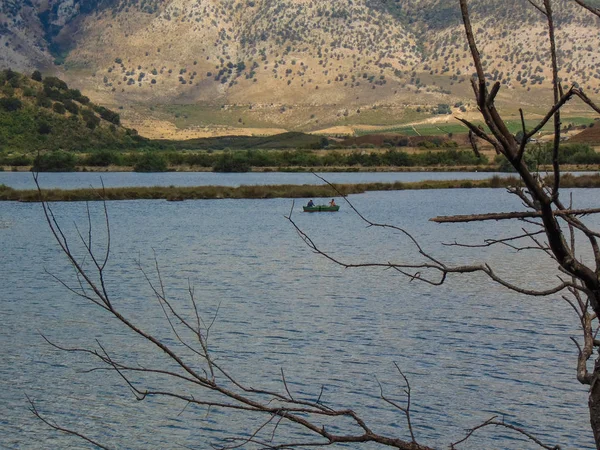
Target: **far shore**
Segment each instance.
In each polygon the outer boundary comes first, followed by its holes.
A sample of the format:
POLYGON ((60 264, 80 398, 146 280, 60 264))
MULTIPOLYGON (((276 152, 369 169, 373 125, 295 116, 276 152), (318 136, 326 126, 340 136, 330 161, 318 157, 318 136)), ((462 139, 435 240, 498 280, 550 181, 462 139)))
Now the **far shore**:
MULTIPOLYGON (((91 188, 67 190, 60 189, 26 190, 17 190, 0 184, 0 201, 38 202, 43 201, 53 202, 60 201, 92 201, 137 200, 145 199, 175 201, 202 199, 226 199, 319 198, 330 198, 375 191, 434 189, 504 188, 518 186, 522 183, 519 178, 494 176, 488 179, 476 180, 435 180, 412 182, 344 184, 328 185, 268 185, 231 187, 227 186, 167 187, 160 186, 148 187, 131 187, 96 189, 91 188)), ((600 188, 600 173, 591 175, 582 175, 562 174, 561 179, 561 188, 600 188)), ((548 183, 553 182, 549 178, 548 183)))
MULTIPOLYGON (((414 167, 398 166, 394 167, 386 166, 327 166, 315 167, 294 166, 290 167, 253 167, 250 172, 262 173, 277 172, 289 172, 293 173, 310 172, 497 172, 496 166, 432 166, 414 167)), ((126 173, 135 171, 133 166, 109 166, 105 167, 91 166, 78 166, 74 172, 98 172, 102 173, 109 172, 126 173)), ((169 167, 168 172, 198 172, 202 173, 213 172, 213 167, 190 166, 183 165, 169 167)), ((28 172, 32 171, 32 166, 26 166, 12 167, 10 166, 0 166, 0 171, 9 172, 28 172)))
MULTIPOLYGON (((276 172, 289 172, 293 173, 312 172, 499 172, 497 165, 468 165, 466 166, 324 166, 312 167, 302 166, 280 167, 253 167, 251 172, 263 173, 276 172)), ((120 166, 112 165, 107 167, 89 166, 78 166, 74 172, 135 172, 134 166, 120 166)), ((563 172, 600 172, 600 166, 596 164, 578 165, 569 165, 565 164, 560 167, 563 172)), ((212 167, 206 167, 182 165, 169 167, 168 172, 213 172, 212 167)), ((0 172, 32 172, 32 166, 0 166, 0 172)), ((552 171, 552 166, 540 166, 539 172, 552 171)))

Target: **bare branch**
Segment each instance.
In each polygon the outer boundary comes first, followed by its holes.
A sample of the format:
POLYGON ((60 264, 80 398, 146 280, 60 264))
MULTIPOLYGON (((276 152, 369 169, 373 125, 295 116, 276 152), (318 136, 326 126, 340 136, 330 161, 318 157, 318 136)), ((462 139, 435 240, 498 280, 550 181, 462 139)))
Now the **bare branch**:
POLYGON ((592 7, 582 0, 572 0, 576 3, 593 14, 599 17, 600 17, 600 9, 598 8, 592 7))
POLYGON ((475 155, 475 156, 479 158, 481 156, 476 139, 476 137, 472 130, 469 130, 468 137, 472 149, 475 155))
MULTIPOLYGON (((438 223, 459 223, 479 221, 517 219, 543 217, 542 211, 529 211, 527 212, 490 213, 486 214, 468 215, 444 216, 440 216, 429 219, 430 221, 438 223)), ((597 214, 600 213, 600 208, 591 208, 587 209, 556 210, 552 212, 555 216, 564 217, 579 215, 597 214)))
POLYGON ((496 142, 481 129, 480 127, 476 126, 470 122, 465 119, 461 118, 457 118, 457 119, 468 127, 471 133, 482 139, 495 146, 496 142))
POLYGON ((378 380, 380 391, 380 398, 397 409, 403 412, 406 416, 407 424, 411 437, 413 443, 416 443, 416 441, 411 421, 410 411, 411 401, 411 390, 409 381, 405 375, 399 367, 395 361, 394 363, 395 367, 404 380, 406 386, 405 393, 407 397, 405 408, 394 401, 386 397, 383 392, 383 388, 378 380))
POLYGON ((481 429, 489 426, 502 427, 509 429, 518 433, 524 436, 546 450, 559 450, 562 448, 558 445, 552 446, 547 445, 542 442, 537 438, 523 429, 507 423, 498 421, 496 419, 497 416, 493 416, 493 417, 489 419, 481 424, 469 430, 465 438, 461 439, 461 440, 451 444, 451 448, 452 450, 456 449, 456 446, 466 441, 477 431, 481 429))
MULTIPOLYGON (((594 102, 580 89, 573 89, 573 94, 577 96, 595 111, 595 112, 600 113, 600 107, 594 102)), ((573 0, 576 1, 578 0, 573 0)))
POLYGON ((283 384, 288 395, 290 401, 294 402, 295 401, 290 391, 286 380, 285 375, 283 368, 281 368, 281 372, 282 380, 283 384))
POLYGON ((38 410, 33 400, 27 395, 26 396, 27 400, 29 404, 29 409, 35 417, 53 429, 69 435, 75 436, 86 441, 99 448, 106 450, 110 450, 110 448, 103 445, 89 437, 77 431, 66 428, 59 425, 55 422, 48 419, 41 414, 38 410))
POLYGON ((495 245, 502 244, 507 246, 518 251, 527 250, 546 250, 539 245, 535 247, 519 247, 515 245, 510 244, 510 242, 520 240, 524 238, 530 237, 542 234, 544 234, 544 231, 528 232, 524 230, 524 234, 501 239, 485 239, 484 244, 465 244, 456 242, 452 243, 442 243, 442 245, 447 246, 456 246, 468 248, 482 248, 489 247, 495 245))
POLYGON ((540 6, 532 0, 527 0, 531 5, 544 15, 546 16, 547 14, 545 10, 540 6))

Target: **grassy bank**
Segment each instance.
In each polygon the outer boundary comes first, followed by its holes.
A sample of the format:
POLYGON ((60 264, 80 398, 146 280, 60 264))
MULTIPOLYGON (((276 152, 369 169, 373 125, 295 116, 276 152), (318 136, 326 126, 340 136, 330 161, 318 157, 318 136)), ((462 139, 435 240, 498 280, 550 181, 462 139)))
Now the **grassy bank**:
MULTIPOLYGON (((324 198, 338 196, 329 185, 271 185, 269 186, 242 186, 238 187, 218 186, 178 187, 142 187, 108 188, 104 190, 89 189, 78 189, 70 190, 54 189, 42 190, 42 197, 47 201, 80 201, 162 199, 173 201, 192 199, 255 199, 278 198, 324 198)), ((494 177, 483 180, 437 180, 405 183, 401 182, 386 183, 341 184, 336 186, 342 195, 358 194, 370 191, 477 188, 502 188, 518 185, 519 179, 512 177, 505 178, 494 177)), ((40 194, 35 190, 16 190, 0 184, 0 201, 9 201, 34 202, 40 200, 40 194)), ((600 187, 600 174, 579 176, 563 175, 561 187, 594 188, 600 187)))

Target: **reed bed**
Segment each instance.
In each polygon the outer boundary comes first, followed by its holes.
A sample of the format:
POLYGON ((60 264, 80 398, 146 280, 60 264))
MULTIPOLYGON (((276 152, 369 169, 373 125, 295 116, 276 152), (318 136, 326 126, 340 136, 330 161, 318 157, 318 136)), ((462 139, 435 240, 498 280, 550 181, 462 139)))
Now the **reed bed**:
MULTIPOLYGON (((334 185, 338 192, 328 185, 274 185, 229 187, 225 186, 170 187, 133 187, 107 188, 103 190, 90 188, 69 190, 57 189, 43 189, 41 193, 36 190, 16 190, 0 184, 0 200, 5 201, 38 202, 42 199, 46 201, 80 201, 162 199, 172 201, 200 199, 257 199, 280 198, 326 198, 334 196, 364 193, 368 191, 435 189, 500 188, 520 185, 520 180, 515 177, 495 177, 479 180, 433 180, 414 182, 343 184, 334 185)), ((600 174, 578 176, 567 174, 561 177, 561 186, 565 188, 600 188, 600 174)), ((550 176, 547 183, 551 183, 550 176)))

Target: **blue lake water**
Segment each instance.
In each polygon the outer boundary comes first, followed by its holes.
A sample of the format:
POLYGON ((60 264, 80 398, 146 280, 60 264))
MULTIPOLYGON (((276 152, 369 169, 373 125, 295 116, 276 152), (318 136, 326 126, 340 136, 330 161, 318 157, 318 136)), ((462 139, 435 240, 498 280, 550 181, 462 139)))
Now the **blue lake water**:
MULTIPOLYGON (((203 315, 210 318, 219 309, 209 342, 220 364, 248 385, 281 390, 281 368, 294 394, 315 399, 324 385, 323 402, 353 408, 367 419, 375 431, 408 439, 404 416, 379 400, 379 381, 388 395, 401 403, 403 385, 394 368, 396 362, 410 380, 412 391, 412 421, 418 441, 441 449, 464 436, 464 431, 496 415, 535 434, 546 443, 572 449, 594 449, 588 422, 587 389, 576 381, 576 348, 568 337, 579 336, 576 315, 560 297, 530 298, 512 293, 477 275, 455 276, 441 288, 410 281, 393 272, 374 269, 343 269, 308 250, 285 217, 293 204, 287 199, 262 200, 144 201, 108 202, 113 250, 106 271, 107 289, 118 309, 166 343, 177 346, 177 342, 135 260, 156 280, 153 258, 156 254, 169 297, 185 313, 191 313, 187 292, 190 282, 203 315)), ((267 419, 247 420, 241 414, 192 407, 173 400, 153 398, 138 403, 116 373, 88 370, 98 366, 91 358, 55 351, 40 334, 63 346, 99 348, 96 339, 112 356, 141 365, 167 367, 164 358, 100 310, 68 292, 48 274, 76 283, 73 273, 50 235, 39 204, 0 202, 0 302, 2 322, 0 329, 0 449, 88 448, 82 442, 50 430, 30 415, 25 394, 36 400, 38 408, 64 426, 75 428, 113 448, 146 449, 208 448, 223 437, 245 435, 267 419)), ((441 225, 427 221, 435 215, 519 210, 520 203, 500 189, 373 192, 349 197, 358 209, 372 220, 401 226, 418 236, 424 248, 447 263, 488 262, 506 279, 534 288, 554 282, 555 265, 538 253, 515 252, 503 247, 480 250, 443 246, 441 242, 476 242, 520 232, 520 224, 496 223, 441 225)), ((419 255, 402 234, 367 227, 343 202, 339 214, 302 214, 296 204, 293 218, 320 246, 346 262, 416 261, 419 255)), ((538 448, 507 431, 490 428, 474 436, 462 449, 538 448)), ((81 254, 74 223, 86 234, 87 214, 83 203, 57 203, 52 205, 76 253, 81 254)), ((96 227, 94 245, 102 252, 102 205, 92 204, 91 216, 96 227)), ((574 207, 597 205, 598 190, 576 190, 574 207)), ((164 381, 134 376, 139 387, 160 387, 164 381)), ((201 396, 202 391, 181 387, 181 392, 201 396)), ((310 174, 291 174, 311 182, 310 174)), ((332 174, 340 177, 372 174, 332 174)), ((281 435, 292 432, 282 425, 281 435)))
MULTIPOLYGON (((279 172, 251 173, 177 172, 153 173, 116 172, 89 173, 76 172, 68 173, 42 173, 38 176, 43 187, 68 189, 94 187, 99 187, 103 183, 107 187, 158 186, 191 186, 214 185, 230 186, 249 185, 312 184, 323 184, 321 180, 311 173, 283 173, 279 172)), ((351 173, 320 173, 319 175, 334 183, 359 183, 382 182, 406 182, 428 180, 476 179, 490 178, 495 175, 502 176, 511 175, 504 173, 478 172, 353 172, 351 173)), ((23 172, 0 172, 0 183, 18 189, 31 189, 35 188, 31 173, 23 172)))

